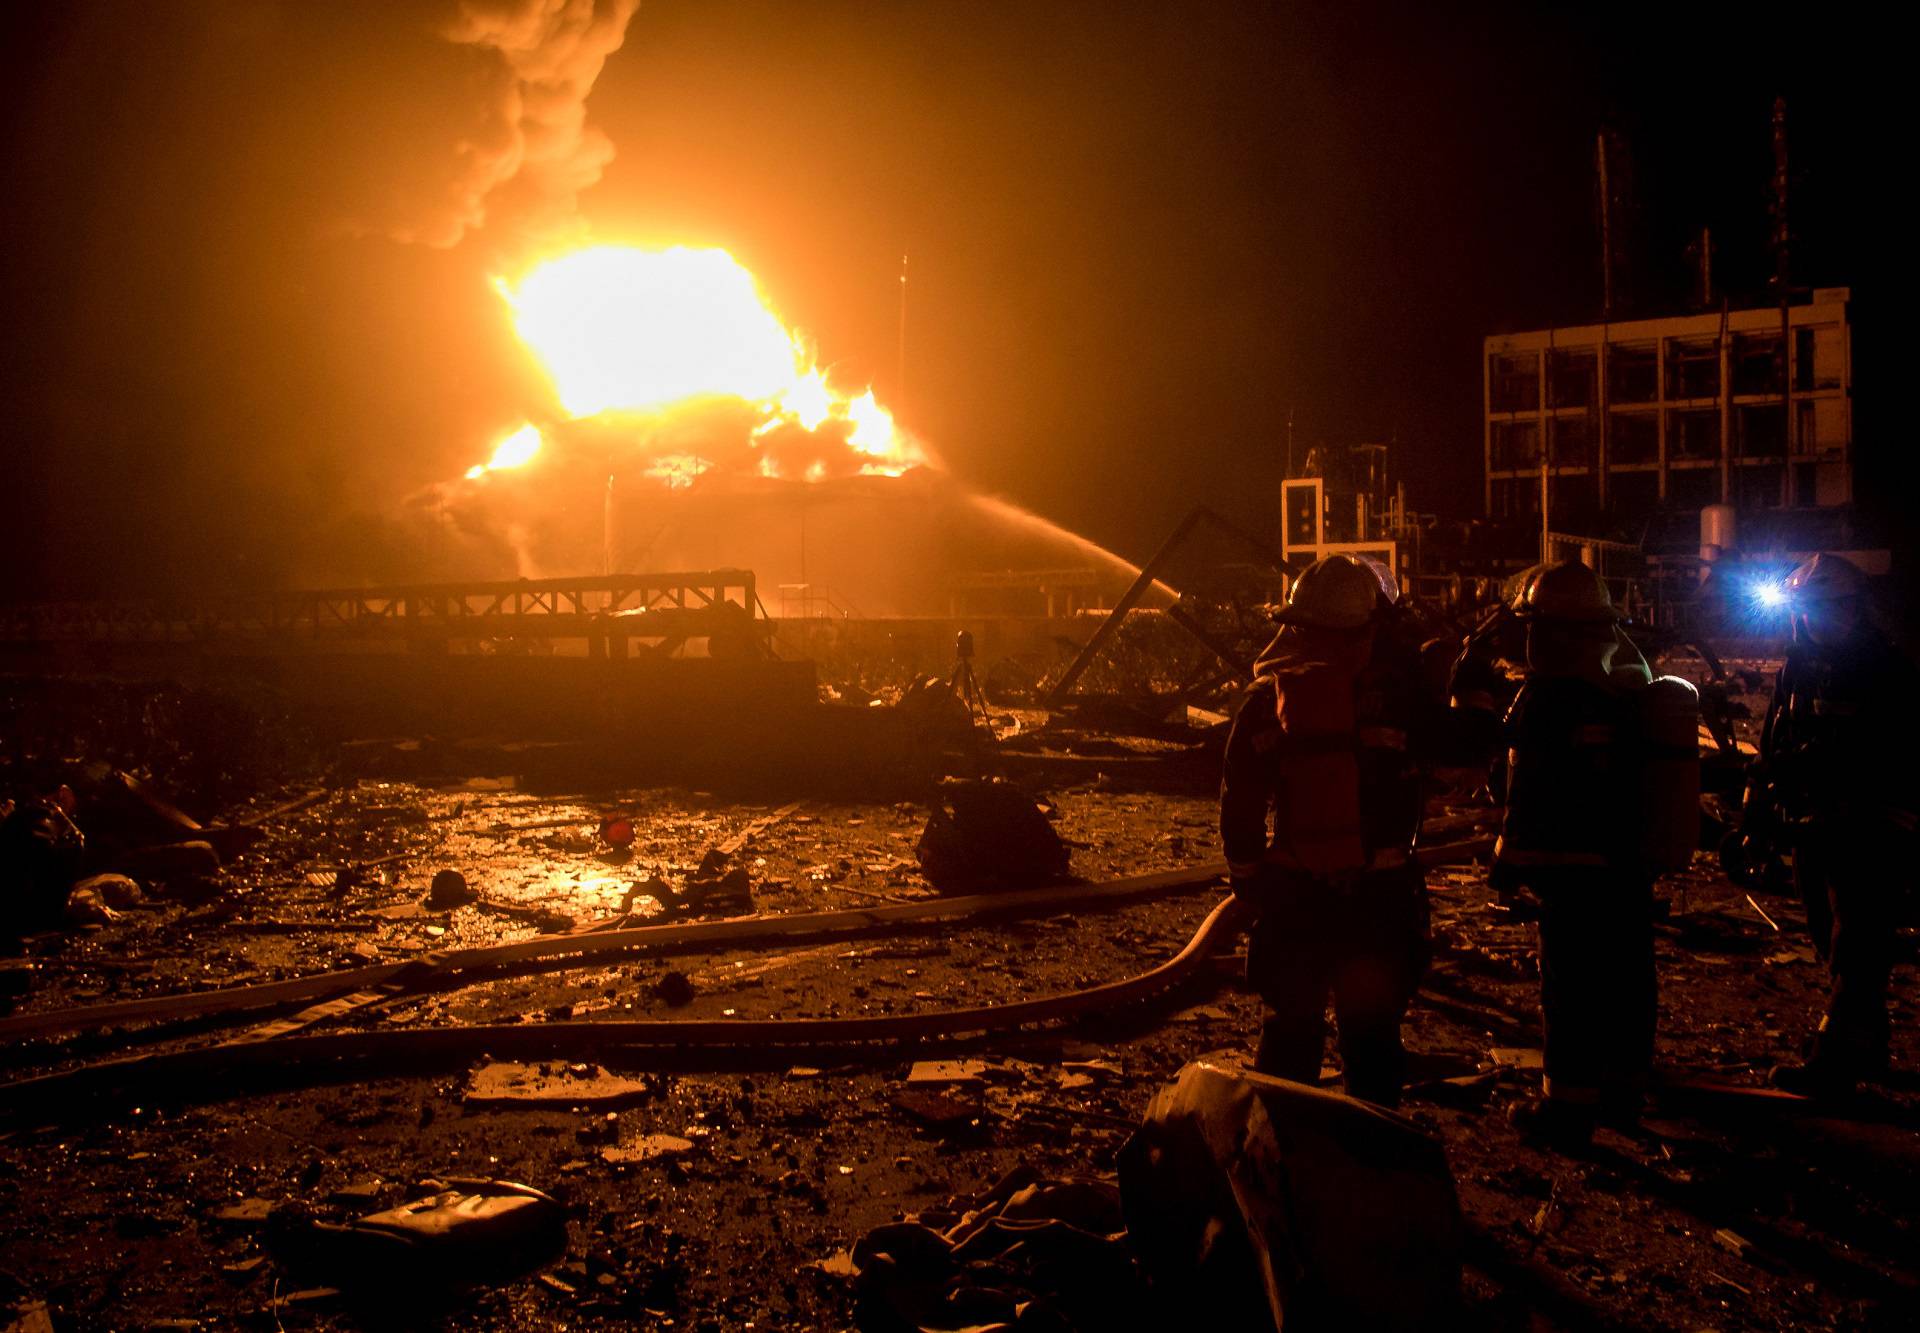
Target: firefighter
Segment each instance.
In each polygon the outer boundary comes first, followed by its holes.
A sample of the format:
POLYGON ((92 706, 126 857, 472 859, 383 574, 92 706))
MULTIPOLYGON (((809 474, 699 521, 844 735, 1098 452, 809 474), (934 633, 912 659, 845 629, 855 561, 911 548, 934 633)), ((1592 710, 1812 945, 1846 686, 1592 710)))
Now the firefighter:
POLYGON ((1605 583, 1586 566, 1569 561, 1540 568, 1522 592, 1516 614, 1525 626, 1527 679, 1507 715, 1507 803, 1490 879, 1503 899, 1527 888, 1537 900, 1544 1041, 1544 1096, 1514 1109, 1514 1123, 1531 1136, 1563 1142, 1585 1141, 1602 1118, 1623 1123, 1636 1119, 1652 1061, 1657 1010, 1652 923, 1652 876, 1641 855, 1642 785, 1635 692, 1646 683, 1636 650, 1617 664, 1624 642, 1605 583))
POLYGON ((1417 643, 1396 628, 1389 589, 1364 562, 1341 553, 1317 561, 1297 579, 1276 636, 1255 665, 1256 678, 1238 709, 1227 744, 1221 795, 1221 831, 1236 894, 1254 909, 1246 975, 1268 1007, 1254 1064, 1260 1072, 1310 1084, 1317 1082, 1324 1048, 1327 1001, 1331 991, 1347 1093, 1388 1107, 1398 1103, 1406 1063, 1399 1026, 1430 956, 1424 879, 1411 854, 1423 806, 1421 759, 1444 701, 1422 689, 1417 643))
POLYGON ((1838 556, 1820 553, 1793 570, 1783 588, 1792 623, 1792 641, 1764 725, 1759 754, 1793 854, 1793 872, 1817 950, 1829 965, 1830 985, 1825 1014, 1809 1043, 1806 1060, 1772 1070, 1774 1085, 1809 1095, 1837 1095, 1888 1070, 1890 1029, 1887 998, 1902 890, 1911 888, 1915 801, 1913 708, 1920 693, 1920 672, 1888 642, 1869 619, 1867 578, 1858 567, 1838 556))

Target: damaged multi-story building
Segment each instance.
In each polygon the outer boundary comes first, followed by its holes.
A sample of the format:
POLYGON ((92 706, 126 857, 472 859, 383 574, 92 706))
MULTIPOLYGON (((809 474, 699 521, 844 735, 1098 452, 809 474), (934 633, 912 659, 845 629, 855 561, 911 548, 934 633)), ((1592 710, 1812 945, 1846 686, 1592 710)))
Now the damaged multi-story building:
POLYGON ((1544 500, 1550 528, 1579 533, 1630 532, 1659 510, 1689 512, 1720 504, 1745 512, 1846 508, 1855 500, 1850 292, 1848 288, 1822 288, 1790 304, 1543 329, 1487 337, 1483 350, 1485 509, 1495 520, 1540 520, 1544 500))

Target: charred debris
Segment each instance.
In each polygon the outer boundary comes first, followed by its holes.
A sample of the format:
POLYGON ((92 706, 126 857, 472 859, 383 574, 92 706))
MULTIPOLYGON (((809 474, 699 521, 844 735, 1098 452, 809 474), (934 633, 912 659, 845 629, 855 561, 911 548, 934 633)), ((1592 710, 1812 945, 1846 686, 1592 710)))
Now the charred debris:
MULTIPOLYGON (((891 623, 769 618, 747 571, 379 590, 100 615, 45 610, 12 624, 0 832, 7 1289, 14 1327, 529 1327, 1157 1328, 1203 1315, 1222 1327, 1905 1328, 1920 1308, 1911 1226, 1916 1101, 1898 1082, 1836 1107, 1763 1087, 1819 1005, 1824 981, 1776 850, 1736 836, 1733 879, 1717 855, 1737 819, 1778 649, 1757 639, 1635 628, 1648 659, 1701 689, 1699 854, 1659 883, 1660 1067, 1645 1120, 1569 1154, 1520 1138, 1501 1113, 1542 1079, 1532 926, 1485 878, 1501 810, 1483 774, 1431 780, 1417 857, 1427 876, 1433 951, 1407 1021, 1406 1103, 1393 1113, 1341 1096, 1335 1046, 1317 1088, 1250 1072, 1259 1001, 1240 979, 1244 909, 1227 894, 1215 804, 1227 724, 1289 588, 1289 565, 1212 515, 1196 513, 1102 614, 1053 619, 977 614, 891 623)), ((1499 610, 1498 582, 1465 576, 1411 590, 1396 611, 1413 640, 1457 646, 1499 610)), ((1901 1004, 1895 1066, 1913 1066, 1911 1005, 1901 1004)))

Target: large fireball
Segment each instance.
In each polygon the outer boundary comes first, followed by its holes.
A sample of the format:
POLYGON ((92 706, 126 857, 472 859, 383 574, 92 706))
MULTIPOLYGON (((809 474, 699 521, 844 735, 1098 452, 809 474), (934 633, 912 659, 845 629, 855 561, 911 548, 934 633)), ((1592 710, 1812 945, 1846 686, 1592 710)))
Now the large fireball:
POLYGON ((679 247, 657 251, 605 246, 578 251, 538 266, 515 287, 501 286, 519 336, 536 354, 552 378, 562 406, 575 418, 616 410, 649 410, 707 394, 774 400, 800 382, 802 356, 781 323, 761 301, 753 277, 723 250, 679 247))
MULTIPOLYGON (((658 250, 597 245, 537 265, 515 283, 497 282, 519 336, 547 372, 564 413, 573 421, 613 414, 681 414, 692 404, 730 398, 750 405, 757 424, 741 444, 755 454, 754 466, 763 474, 815 477, 838 470, 895 475, 925 459, 868 389, 852 397, 833 385, 803 344, 770 309, 751 274, 723 250, 679 247, 658 250), (838 450, 846 462, 835 470, 822 460, 838 450)), ((670 485, 685 485, 709 464, 689 456, 653 470, 670 485)))
POLYGON ((538 454, 543 442, 537 428, 530 424, 525 424, 500 441, 488 462, 469 469, 466 475, 469 480, 476 480, 490 472, 523 466, 538 454))

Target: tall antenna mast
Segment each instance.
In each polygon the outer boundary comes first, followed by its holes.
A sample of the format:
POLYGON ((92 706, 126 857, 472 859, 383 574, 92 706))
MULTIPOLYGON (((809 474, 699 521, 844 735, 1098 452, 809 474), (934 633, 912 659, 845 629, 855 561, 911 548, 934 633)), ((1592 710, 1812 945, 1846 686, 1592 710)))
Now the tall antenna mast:
MULTIPOLYGON (((1771 244, 1775 261, 1774 283, 1779 304, 1780 328, 1780 360, 1783 425, 1782 451, 1790 461, 1793 454, 1793 414, 1791 393, 1794 362, 1791 340, 1789 303, 1791 294, 1789 257, 1790 233, 1788 221, 1788 145, 1786 129, 1786 103, 1784 97, 1775 97, 1772 110, 1772 142, 1774 159, 1771 244)), ((1783 470, 1782 502, 1791 506, 1796 500, 1794 470, 1791 464, 1783 470)))
POLYGON ((1610 323, 1613 310, 1613 260, 1611 230, 1611 202, 1608 175, 1607 133, 1603 130, 1596 136, 1596 160, 1599 197, 1598 201, 1602 280, 1602 308, 1603 320, 1610 323))
POLYGON ((894 410, 896 415, 904 408, 907 392, 908 274, 908 256, 904 251, 901 260, 899 278, 899 310, 896 382, 894 410))

